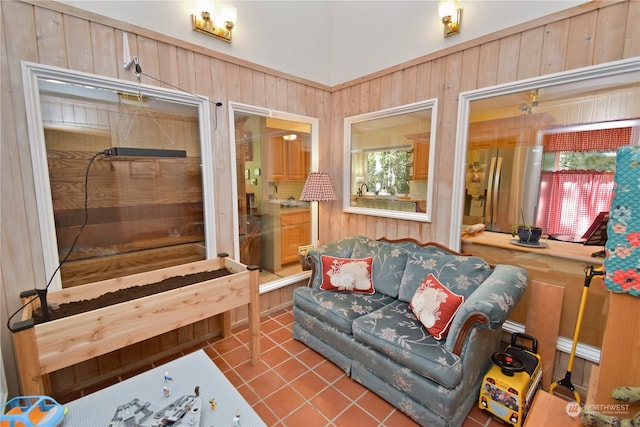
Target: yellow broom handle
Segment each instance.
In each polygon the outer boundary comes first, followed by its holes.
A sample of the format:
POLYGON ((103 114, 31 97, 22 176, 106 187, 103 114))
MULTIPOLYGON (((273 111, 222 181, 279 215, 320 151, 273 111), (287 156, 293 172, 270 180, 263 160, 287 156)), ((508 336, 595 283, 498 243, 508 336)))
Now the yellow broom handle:
POLYGON ((573 364, 577 345, 580 331, 581 324, 584 312, 585 304, 588 295, 589 289, 586 285, 583 290, 580 304, 574 332, 572 347, 568 364, 567 369, 568 371, 572 371, 573 364))
POLYGON ((580 304, 576 323, 571 351, 567 369, 568 371, 572 372, 572 369, 581 326, 583 316, 590 285, 592 278, 597 275, 604 275, 603 266, 596 267, 590 266, 585 268, 585 283, 584 285, 580 304))

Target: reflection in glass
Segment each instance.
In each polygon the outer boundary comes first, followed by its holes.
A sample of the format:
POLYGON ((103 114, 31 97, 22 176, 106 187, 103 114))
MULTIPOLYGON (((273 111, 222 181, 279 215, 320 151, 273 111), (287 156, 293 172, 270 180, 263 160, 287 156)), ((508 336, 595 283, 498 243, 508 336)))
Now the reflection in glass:
POLYGON ((346 184, 345 193, 351 195, 345 202, 345 211, 355 213, 428 221, 430 213, 430 179, 433 169, 432 165, 435 121, 433 117, 435 109, 435 100, 433 100, 345 119, 345 151, 350 159, 350 168, 345 179, 346 184))
POLYGON ((511 233, 515 224, 532 224, 542 227, 545 233, 560 240, 583 242, 582 235, 600 212, 609 210, 616 150, 619 146, 638 143, 640 129, 638 125, 640 89, 637 84, 637 72, 628 73, 618 72, 612 67, 612 71, 602 70, 602 77, 593 77, 586 83, 577 84, 567 77, 566 83, 550 85, 532 82, 524 86, 514 83, 518 90, 506 89, 500 94, 472 99, 469 105, 463 220, 464 227, 482 223, 488 231, 511 233))
POLYGON ((204 218, 198 107, 128 93, 45 79, 38 81, 42 122, 59 262, 63 286, 67 287, 203 259, 205 255, 204 218), (103 153, 111 147, 132 149, 125 155, 103 153))
POLYGON ((289 277, 303 272, 303 267, 298 256, 299 248, 312 243, 310 202, 300 201, 300 196, 311 167, 312 124, 256 114, 236 109, 233 114, 236 151, 238 218, 238 236, 240 261, 245 264, 261 266, 260 282, 265 283, 289 277))

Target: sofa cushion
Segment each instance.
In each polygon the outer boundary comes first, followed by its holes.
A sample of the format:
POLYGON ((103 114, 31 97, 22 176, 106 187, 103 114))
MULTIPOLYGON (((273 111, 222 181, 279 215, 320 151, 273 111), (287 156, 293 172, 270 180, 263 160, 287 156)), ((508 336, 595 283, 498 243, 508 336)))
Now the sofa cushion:
POLYGON ((354 337, 363 343, 421 375, 447 388, 454 388, 462 379, 462 367, 460 358, 448 350, 426 330, 413 314, 408 303, 396 300, 378 310, 354 320, 352 328, 354 337))
POLYGON ((372 257, 359 259, 357 258, 341 258, 328 255, 321 255, 322 273, 322 281, 320 289, 331 291, 341 291, 360 292, 370 294, 375 293, 374 285, 372 281, 372 257))
POLYGON ((454 293, 445 287, 430 273, 422 282, 413 297, 410 303, 410 307, 415 316, 425 327, 432 336, 439 340, 446 337, 451 322, 459 307, 464 301, 464 297, 454 293))
POLYGON ((386 305, 394 301, 394 299, 383 294, 377 293, 371 295, 362 293, 330 292, 306 287, 298 288, 294 291, 294 306, 324 321, 342 331, 349 334, 352 334, 352 321, 363 315, 373 312, 386 305))
POLYGON ((431 273, 448 289, 457 294, 468 298, 473 292, 491 273, 491 266, 480 258, 472 256, 441 255, 411 254, 408 258, 399 290, 398 299, 405 302, 409 302, 425 277, 431 273))
POLYGON ((373 262, 372 279, 377 292, 381 292, 396 299, 409 253, 393 244, 374 240, 367 238, 362 238, 357 240, 351 255, 352 258, 373 257, 373 262))
MULTIPOLYGON (((336 241, 319 247, 308 252, 306 258, 307 263, 314 269, 314 272, 321 272, 321 256, 324 254, 345 258, 351 258, 351 255, 356 242, 360 239, 369 239, 361 236, 355 236, 336 241)), ((322 274, 318 273, 311 276, 309 285, 314 288, 319 289, 322 282, 322 274)))

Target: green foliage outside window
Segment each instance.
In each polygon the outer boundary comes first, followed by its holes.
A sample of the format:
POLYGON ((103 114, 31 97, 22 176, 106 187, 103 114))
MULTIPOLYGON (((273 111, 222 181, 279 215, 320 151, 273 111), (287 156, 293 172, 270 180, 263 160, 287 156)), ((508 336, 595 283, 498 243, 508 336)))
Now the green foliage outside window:
POLYGON ((615 171, 615 163, 616 157, 615 152, 595 151, 580 152, 576 151, 564 151, 560 152, 549 152, 544 154, 543 166, 543 170, 551 171, 556 170, 581 170, 604 171, 615 171), (555 170, 555 161, 557 155, 558 166, 555 170))
POLYGON ((615 171, 615 163, 616 159, 615 152, 608 152, 596 151, 582 152, 565 151, 560 152, 559 163, 560 170, 585 170, 608 171, 615 171))
POLYGON ((407 194, 409 191, 409 181, 411 178, 411 169, 413 158, 411 151, 401 150, 394 150, 392 151, 381 151, 369 152, 367 155, 367 175, 366 184, 370 191, 385 191, 391 194, 407 194))

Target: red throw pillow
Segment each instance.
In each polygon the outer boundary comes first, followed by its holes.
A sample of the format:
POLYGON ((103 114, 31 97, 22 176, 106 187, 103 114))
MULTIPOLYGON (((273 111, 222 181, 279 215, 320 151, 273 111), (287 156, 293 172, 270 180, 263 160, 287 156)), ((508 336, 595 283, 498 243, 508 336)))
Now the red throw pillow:
POLYGON ((372 257, 360 259, 339 258, 326 255, 322 255, 321 259, 322 265, 322 282, 320 289, 324 290, 337 291, 358 292, 370 294, 376 293, 371 277, 372 267, 372 257))
POLYGON ((412 298, 410 303, 410 307, 416 317, 425 327, 432 336, 439 340, 445 338, 448 332, 451 322, 459 307, 464 301, 464 296, 458 295, 452 292, 440 283, 434 275, 430 273, 422 282, 412 298))

